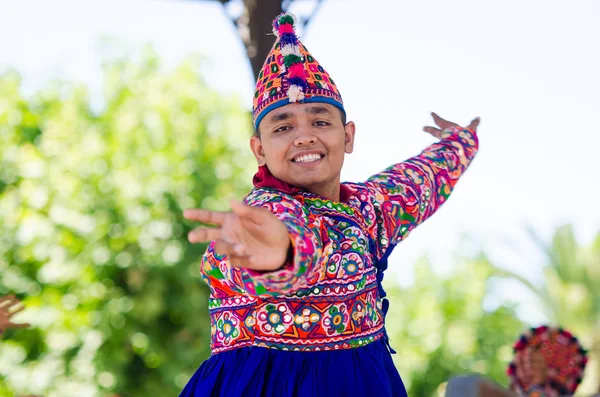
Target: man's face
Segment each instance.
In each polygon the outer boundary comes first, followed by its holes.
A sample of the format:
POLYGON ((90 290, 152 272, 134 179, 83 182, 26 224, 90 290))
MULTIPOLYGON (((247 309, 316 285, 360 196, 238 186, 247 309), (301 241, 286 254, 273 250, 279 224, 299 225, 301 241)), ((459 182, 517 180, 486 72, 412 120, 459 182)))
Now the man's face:
POLYGON ((522 350, 517 358, 517 376, 522 383, 528 387, 533 385, 546 383, 546 378, 547 364, 543 353, 537 348, 522 350))
POLYGON ((345 153, 351 153, 353 149, 355 127, 353 121, 343 125, 340 112, 335 106, 322 103, 296 103, 284 106, 269 112, 260 123, 260 137, 254 136, 251 140, 251 147, 259 165, 267 165, 272 174, 277 178, 292 185, 304 188, 313 192, 320 192, 340 183, 340 174, 344 159, 345 153))

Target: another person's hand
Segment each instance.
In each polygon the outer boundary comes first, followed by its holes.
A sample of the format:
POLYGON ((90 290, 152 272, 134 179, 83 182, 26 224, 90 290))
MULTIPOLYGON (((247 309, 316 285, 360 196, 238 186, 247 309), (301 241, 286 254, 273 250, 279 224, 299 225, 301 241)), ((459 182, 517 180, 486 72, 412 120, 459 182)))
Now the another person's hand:
MULTIPOLYGON (((448 121, 442 118, 435 113, 431 113, 435 123, 439 128, 428 126, 424 127, 423 130, 428 133, 440 139, 442 138, 442 133, 444 129, 455 127, 460 127, 458 124, 448 121)), ((474 132, 476 132, 478 126, 480 122, 480 118, 476 117, 466 128, 474 132)))
POLYGON ((232 212, 221 212, 198 209, 191 209, 184 211, 184 217, 189 220, 216 225, 218 227, 200 227, 193 230, 188 234, 188 238, 191 243, 197 243, 215 240, 214 251, 221 255, 227 255, 231 265, 258 271, 273 271, 284 265, 291 245, 287 228, 284 223, 280 220, 267 209, 248 206, 235 202, 231 202, 232 212))
POLYGON ((26 323, 19 324, 11 322, 11 317, 15 314, 23 310, 25 308, 18 299, 13 295, 9 295, 0 297, 0 332, 10 328, 23 328, 28 327, 31 325, 26 323))

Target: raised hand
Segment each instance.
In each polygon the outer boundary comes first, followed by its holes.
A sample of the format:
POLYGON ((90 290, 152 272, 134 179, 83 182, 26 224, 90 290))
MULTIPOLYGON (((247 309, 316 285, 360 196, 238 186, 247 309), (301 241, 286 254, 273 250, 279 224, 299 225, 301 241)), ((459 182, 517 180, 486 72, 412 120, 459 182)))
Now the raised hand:
MULTIPOLYGON (((428 133, 440 139, 442 138, 442 133, 444 129, 454 127, 459 127, 459 125, 455 123, 446 120, 437 115, 436 113, 432 112, 431 114, 433 118, 435 123, 439 128, 428 126, 424 127, 423 130, 428 133)), ((471 123, 466 128, 475 132, 476 132, 478 126, 480 122, 480 118, 478 117, 471 121, 471 123)))
POLYGON ((235 202, 231 202, 231 212, 221 212, 198 209, 192 209, 184 211, 184 217, 189 220, 216 225, 216 227, 200 227, 193 230, 188 234, 188 238, 191 243, 197 243, 215 240, 214 250, 219 254, 227 255, 231 265, 259 271, 270 271, 277 270, 285 263, 291 244, 286 225, 267 209, 248 206, 235 202))
POLYGON ((11 317, 15 314, 23 310, 25 308, 18 299, 13 295, 6 296, 0 297, 0 332, 10 328, 25 328, 30 326, 30 324, 24 323, 18 324, 11 322, 11 317))

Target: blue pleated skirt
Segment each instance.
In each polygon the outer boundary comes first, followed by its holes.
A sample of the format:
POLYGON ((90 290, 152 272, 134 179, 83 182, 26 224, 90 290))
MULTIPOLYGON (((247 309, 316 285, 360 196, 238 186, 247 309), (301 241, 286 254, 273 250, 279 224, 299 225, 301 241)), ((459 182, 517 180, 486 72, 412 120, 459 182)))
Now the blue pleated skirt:
POLYGON ((287 397, 300 396, 304 397, 371 396, 393 396, 408 397, 405 388, 384 341, 380 339, 368 345, 354 349, 313 352, 296 352, 256 347, 246 347, 217 354, 212 356, 202 364, 187 384, 179 397, 217 397, 221 396, 236 397, 287 397))

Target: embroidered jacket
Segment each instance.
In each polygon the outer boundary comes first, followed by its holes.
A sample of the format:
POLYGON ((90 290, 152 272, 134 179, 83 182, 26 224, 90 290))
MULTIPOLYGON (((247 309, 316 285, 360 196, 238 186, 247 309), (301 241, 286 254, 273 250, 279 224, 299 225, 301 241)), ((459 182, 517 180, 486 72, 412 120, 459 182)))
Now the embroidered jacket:
POLYGON ((361 183, 343 183, 352 193, 346 202, 334 202, 307 192, 288 195, 274 189, 260 188, 252 190, 244 200, 246 204, 270 209, 287 227, 294 251, 293 261, 278 271, 262 273, 230 266, 226 256, 219 256, 210 244, 201 262, 201 274, 210 287, 211 347, 213 354, 247 346, 260 346, 279 349, 309 351, 355 348, 385 337, 384 319, 388 304, 381 284, 388 257, 395 245, 402 240, 418 225, 434 213, 448 198, 454 186, 477 152, 478 142, 474 132, 456 127, 444 132, 442 140, 428 147, 419 155, 389 168, 361 183))

